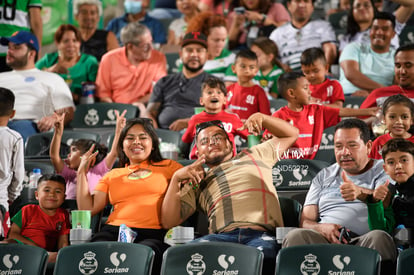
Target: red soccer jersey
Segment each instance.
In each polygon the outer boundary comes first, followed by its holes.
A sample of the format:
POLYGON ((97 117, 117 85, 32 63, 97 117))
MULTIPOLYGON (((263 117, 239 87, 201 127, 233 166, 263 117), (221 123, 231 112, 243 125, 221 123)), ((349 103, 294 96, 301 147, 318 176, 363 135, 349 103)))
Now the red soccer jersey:
MULTIPOLYGON (((233 144, 233 152, 235 156, 236 152, 236 146, 234 140, 234 136, 238 135, 244 139, 246 139, 248 134, 247 130, 240 131, 236 130, 244 125, 243 124, 240 119, 237 115, 228 113, 224 111, 222 111, 216 114, 210 114, 204 111, 200 113, 191 117, 186 131, 182 137, 182 141, 186 143, 192 143, 196 133, 196 125, 200 123, 214 120, 218 120, 222 121, 230 140, 233 144)), ((194 146, 190 154, 190 159, 196 159, 195 150, 196 152, 196 147, 194 146)))
MULTIPOLYGON (((389 132, 376 138, 373 142, 371 151, 369 155, 370 158, 375 159, 382 159, 382 148, 386 142, 392 138, 389 132)), ((414 143, 414 136, 410 136, 412 137, 405 139, 414 143)))
POLYGON ((256 85, 249 87, 242 87, 237 82, 227 87, 227 99, 226 108, 235 113, 239 116, 242 121, 247 120, 249 116, 257 112, 260 112, 265 114, 270 115, 270 104, 265 92, 260 86, 256 85))
POLYGON ((56 251, 58 239, 60 235, 65 235, 69 234, 70 230, 69 216, 67 211, 61 208, 58 208, 54 216, 50 216, 43 212, 38 205, 31 204, 25 206, 12 218, 12 222, 19 226, 21 229, 21 235, 31 240, 37 244, 37 246, 41 247, 49 251, 56 251))
POLYGON ((409 89, 404 89, 397 85, 391 85, 393 86, 384 87, 373 90, 364 101, 361 105, 361 109, 379 106, 382 106, 385 100, 389 97, 396 94, 401 94, 409 98, 413 101, 414 101, 414 89, 408 90, 409 89))
POLYGON ((288 108, 287 106, 283 107, 274 113, 273 116, 280 118, 288 122, 292 125, 299 129, 299 136, 296 142, 289 148, 288 152, 284 153, 283 158, 292 159, 313 159, 317 153, 322 137, 324 129, 336 125, 340 120, 338 108, 333 108, 315 104, 303 105, 303 110, 299 112, 296 112, 288 108))
POLYGON ((314 85, 309 85, 309 89, 311 90, 311 96, 315 98, 320 99, 322 104, 330 104, 335 102, 339 100, 344 101, 344 95, 343 90, 341 85, 338 81, 334 80, 326 79, 323 83, 314 85))

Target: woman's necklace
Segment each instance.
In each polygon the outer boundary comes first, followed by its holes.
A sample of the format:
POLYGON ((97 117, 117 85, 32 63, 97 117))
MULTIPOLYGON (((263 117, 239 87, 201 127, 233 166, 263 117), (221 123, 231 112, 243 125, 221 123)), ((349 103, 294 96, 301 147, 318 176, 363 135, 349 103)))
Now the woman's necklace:
POLYGON ((149 177, 152 173, 152 172, 149 168, 150 166, 148 162, 148 166, 147 168, 143 168, 139 167, 137 169, 133 170, 129 167, 131 166, 127 166, 127 169, 131 172, 128 176, 127 175, 128 179, 135 180, 143 179, 149 177))

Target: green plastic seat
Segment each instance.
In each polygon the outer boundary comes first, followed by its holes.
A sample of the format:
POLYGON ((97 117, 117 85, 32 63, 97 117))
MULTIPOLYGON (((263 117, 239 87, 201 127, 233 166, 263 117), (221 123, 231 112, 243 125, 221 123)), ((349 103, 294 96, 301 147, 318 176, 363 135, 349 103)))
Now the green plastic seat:
POLYGON ((46 250, 42 248, 34 246, 19 244, 0 244, 0 274, 14 274, 37 275, 41 275, 45 274, 47 264, 48 254, 46 250))
POLYGON ((301 213, 302 209, 302 205, 296 200, 290 198, 284 197, 279 197, 279 202, 283 217, 284 227, 299 227, 301 213))
MULTIPOLYGON (((53 132, 45 132, 43 133, 39 133, 28 137, 26 141, 25 148, 25 159, 50 159, 49 153, 50 145, 53 136, 53 132)), ((69 152, 70 146, 74 140, 83 139, 90 139, 100 143, 100 134, 91 132, 71 130, 64 130, 61 143, 60 150, 60 154, 62 158, 65 158, 69 152)))
POLYGON ((125 115, 125 119, 134 118, 139 116, 139 111, 138 107, 130 104, 112 103, 95 103, 93 104, 81 104, 76 106, 76 110, 74 114, 74 119, 70 122, 70 127, 75 128, 108 128, 116 126, 116 118, 115 109, 121 114, 125 109, 127 112, 125 115))
POLYGON ((200 242, 170 247, 164 254, 161 272, 162 275, 206 274, 217 274, 260 275, 262 270, 263 260, 263 253, 256 248, 234 243, 222 242, 200 242))
POLYGON ((284 248, 279 251, 276 261, 276 275, 320 274, 352 274, 375 275, 379 275, 381 257, 377 251, 373 249, 351 245, 327 244, 309 244, 284 248))
POLYGON ((409 275, 413 274, 414 266, 414 248, 408 248, 410 249, 403 250, 399 255, 397 261, 397 275, 409 275))
POLYGON ((123 274, 146 275, 151 274, 154 252, 150 247, 133 243, 109 242, 97 242, 93 243, 89 243, 73 245, 65 247, 59 250, 54 271, 54 275, 69 275, 102 274, 123 274))

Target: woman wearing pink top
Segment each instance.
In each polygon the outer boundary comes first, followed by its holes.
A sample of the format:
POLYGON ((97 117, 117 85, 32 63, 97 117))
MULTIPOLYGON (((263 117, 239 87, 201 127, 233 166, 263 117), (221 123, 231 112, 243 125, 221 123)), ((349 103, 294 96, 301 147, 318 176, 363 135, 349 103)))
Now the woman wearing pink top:
POLYGON ((242 8, 235 9, 234 11, 229 14, 229 36, 230 48, 233 48, 237 46, 246 46, 250 47, 249 41, 254 41, 257 37, 262 36, 268 37, 274 29, 290 21, 290 15, 282 3, 274 3, 269 0, 240 0, 242 8))

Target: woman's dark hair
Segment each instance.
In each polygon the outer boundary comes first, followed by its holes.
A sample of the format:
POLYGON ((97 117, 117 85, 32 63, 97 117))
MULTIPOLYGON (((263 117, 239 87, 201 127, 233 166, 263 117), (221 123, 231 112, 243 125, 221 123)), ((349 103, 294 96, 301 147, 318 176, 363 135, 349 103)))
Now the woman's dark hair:
MULTIPOLYGON (((258 6, 258 8, 257 12, 265 14, 267 14, 269 10, 273 3, 272 1, 268 0, 257 0, 259 1, 258 6)), ((244 0, 240 0, 240 3, 248 10, 247 6, 245 5, 244 0)))
MULTIPOLYGON (((236 7, 240 6, 240 1, 238 0, 234 0, 230 3, 229 7, 228 12, 230 12, 236 7)), ((224 6, 224 4, 222 0, 214 0, 213 3, 214 7, 216 8, 219 4, 223 3, 224 6)))
MULTIPOLYGON (((348 13, 347 26, 347 30, 346 34, 352 35, 351 36, 351 38, 357 33, 361 31, 359 24, 355 21, 355 19, 353 15, 353 5, 356 0, 351 0, 350 7, 350 9, 348 13)), ((370 0, 373 10, 373 20, 378 11, 375 5, 375 1, 374 0, 370 0)))
POLYGON ((410 109, 410 112, 413 119, 414 117, 414 104, 410 99, 405 96, 401 94, 397 94, 389 97, 385 100, 382 106, 382 111, 384 116, 389 108, 394 105, 396 104, 400 104, 404 105, 410 109))
POLYGON ((267 37, 260 37, 253 41, 251 46, 256 46, 262 50, 266 55, 273 54, 273 58, 271 62, 273 66, 277 65, 279 68, 283 68, 283 64, 281 62, 278 58, 279 54, 279 51, 277 46, 276 43, 267 37))
POLYGON ((65 32, 70 31, 74 32, 75 36, 77 41, 81 42, 82 40, 80 32, 76 27, 70 24, 63 24, 59 26, 55 33, 54 38, 55 42, 60 43, 62 39, 65 32))
POLYGON ((119 167, 123 167, 130 164, 130 160, 127 157, 123 150, 123 142, 128 132, 133 126, 138 125, 142 125, 145 131, 150 137, 152 141, 152 150, 148 158, 150 165, 160 161, 164 160, 161 154, 159 147, 159 139, 156 133, 152 123, 152 119, 142 118, 134 118, 127 121, 125 126, 121 132, 118 144, 117 145, 117 150, 119 161, 119 167))
POLYGON ((227 29, 226 19, 221 15, 215 14, 212 12, 208 11, 204 11, 199 14, 188 22, 187 28, 187 32, 193 32, 198 31, 202 33, 208 37, 212 28, 219 27, 224 27, 227 29))
POLYGON ((94 151, 98 151, 98 152, 94 166, 102 161, 106 156, 108 152, 108 148, 105 146, 96 142, 96 141, 89 139, 79 139, 73 142, 72 142, 71 146, 73 146, 77 148, 81 153, 82 154, 86 153, 91 147, 91 146, 95 144, 94 151))

